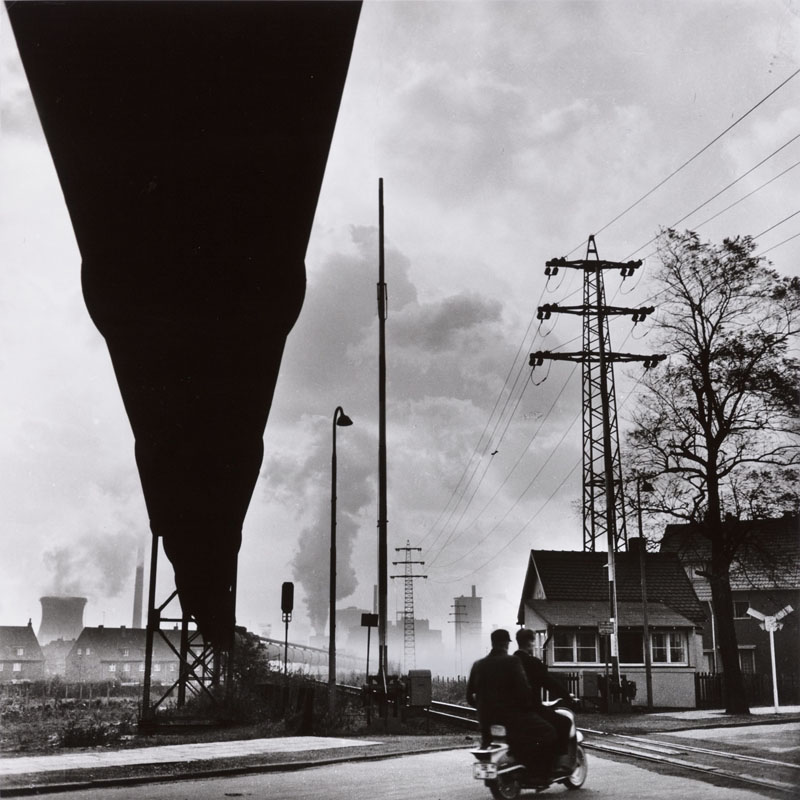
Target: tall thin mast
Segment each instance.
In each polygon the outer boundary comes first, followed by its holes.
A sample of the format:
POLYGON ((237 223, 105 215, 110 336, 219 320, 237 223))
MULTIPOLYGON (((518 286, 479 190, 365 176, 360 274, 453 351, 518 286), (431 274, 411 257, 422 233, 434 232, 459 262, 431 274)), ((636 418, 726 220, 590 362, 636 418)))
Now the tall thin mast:
POLYGON ((383 179, 379 178, 379 281, 377 285, 377 294, 379 329, 379 496, 378 519, 378 604, 379 662, 378 674, 379 682, 385 693, 387 689, 386 683, 388 666, 388 657, 386 639, 387 628, 388 558, 387 535, 386 420, 386 386, 385 325, 387 314, 387 301, 385 277, 384 238, 383 179))

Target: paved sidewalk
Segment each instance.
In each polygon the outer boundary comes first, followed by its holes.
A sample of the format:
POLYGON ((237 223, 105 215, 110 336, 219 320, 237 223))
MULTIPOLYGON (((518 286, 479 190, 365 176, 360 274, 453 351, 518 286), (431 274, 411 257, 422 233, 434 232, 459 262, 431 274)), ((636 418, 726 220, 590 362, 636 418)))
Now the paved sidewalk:
MULTIPOLYGON (((660 718, 670 718, 685 719, 686 721, 724 719, 728 716, 724 710, 716 709, 694 709, 685 711, 654 712, 646 715, 647 718, 657 719, 660 718)), ((764 707, 754 707, 749 710, 752 715, 771 715, 776 713, 774 706, 766 706, 764 707)), ((795 715, 800 714, 800 706, 779 706, 777 713, 780 714, 795 715)))
POLYGON ((341 748, 365 747, 379 744, 368 740, 305 736, 300 736, 157 746, 109 751, 89 750, 54 755, 9 757, 0 759, 0 777, 16 775, 84 769, 102 769, 111 767, 196 762, 272 754, 320 751, 341 748))

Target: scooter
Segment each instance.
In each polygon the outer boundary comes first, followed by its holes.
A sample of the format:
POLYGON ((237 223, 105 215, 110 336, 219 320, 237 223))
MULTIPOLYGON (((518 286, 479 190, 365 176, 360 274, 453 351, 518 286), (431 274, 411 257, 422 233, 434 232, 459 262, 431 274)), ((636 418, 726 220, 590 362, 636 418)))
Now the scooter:
MULTIPOLYGON (((491 726, 492 742, 487 748, 481 747, 469 750, 475 757, 476 761, 473 765, 473 778, 484 781, 493 796, 499 800, 514 800, 519 797, 523 789, 530 789, 539 792, 559 783, 572 790, 579 789, 585 782, 588 772, 588 766, 585 752, 581 744, 584 735, 576 729, 574 713, 565 707, 555 707, 555 713, 566 716, 570 721, 569 749, 568 753, 571 770, 565 774, 558 774, 546 781, 530 775, 525 767, 514 758, 505 739, 506 731, 503 726, 495 725, 491 726)), ((556 706, 558 701, 548 705, 556 706)))

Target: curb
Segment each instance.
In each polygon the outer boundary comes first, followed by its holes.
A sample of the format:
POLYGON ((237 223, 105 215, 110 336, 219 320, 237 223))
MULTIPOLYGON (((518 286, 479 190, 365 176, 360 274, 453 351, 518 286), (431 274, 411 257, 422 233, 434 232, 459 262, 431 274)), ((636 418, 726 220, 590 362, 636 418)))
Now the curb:
POLYGON ((152 776, 122 776, 79 781, 44 784, 33 786, 11 786, 0 789, 0 797, 21 797, 73 791, 141 785, 156 783, 208 779, 212 778, 264 773, 298 771, 314 767, 357 761, 375 761, 411 755, 417 755, 461 749, 460 746, 450 745, 421 750, 400 751, 389 753, 381 753, 323 758, 311 761, 278 762, 269 764, 221 767, 172 775, 167 774, 152 776))

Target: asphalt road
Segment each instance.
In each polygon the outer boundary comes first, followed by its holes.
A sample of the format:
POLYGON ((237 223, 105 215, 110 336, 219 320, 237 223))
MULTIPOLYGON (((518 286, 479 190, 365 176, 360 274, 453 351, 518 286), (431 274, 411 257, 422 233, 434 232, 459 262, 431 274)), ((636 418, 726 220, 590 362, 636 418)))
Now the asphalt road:
MULTIPOLYGON (((268 798, 272 800, 367 800, 374 797, 383 800, 486 800, 491 797, 487 788, 471 777, 472 758, 466 749, 394 758, 380 761, 356 761, 335 765, 310 768, 299 771, 148 785, 138 787, 106 788, 96 790, 59 793, 58 798, 65 800, 128 800, 224 800, 228 798, 268 798)), ((660 774, 635 765, 609 760, 589 754, 589 777, 580 793, 572 793, 561 787, 550 789, 546 796, 568 796, 577 800, 611 798, 619 800, 752 800, 760 795, 752 790, 712 785, 692 778, 660 774)))

